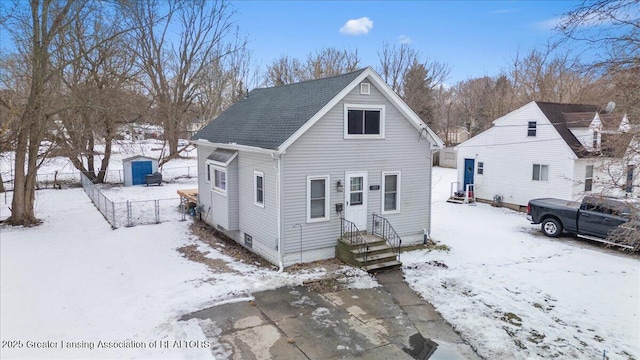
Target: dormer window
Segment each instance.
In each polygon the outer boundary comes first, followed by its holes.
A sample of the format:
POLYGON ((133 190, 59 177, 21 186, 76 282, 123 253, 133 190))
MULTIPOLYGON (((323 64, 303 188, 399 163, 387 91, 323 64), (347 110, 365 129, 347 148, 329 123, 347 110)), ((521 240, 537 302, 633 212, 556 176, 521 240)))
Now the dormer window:
POLYGON ((364 95, 369 95, 370 93, 370 83, 361 83, 360 86, 360 93, 364 95))
POLYGON ((599 133, 598 131, 594 131, 593 134, 593 142, 592 144, 593 150, 597 150, 598 148, 598 143, 599 133))
POLYGON ((380 139, 384 138, 385 117, 385 109, 384 105, 363 105, 345 104, 344 135, 344 139, 380 139))
POLYGON ((534 137, 536 136, 537 128, 537 122, 535 121, 529 121, 528 124, 528 131, 527 136, 530 137, 534 137))

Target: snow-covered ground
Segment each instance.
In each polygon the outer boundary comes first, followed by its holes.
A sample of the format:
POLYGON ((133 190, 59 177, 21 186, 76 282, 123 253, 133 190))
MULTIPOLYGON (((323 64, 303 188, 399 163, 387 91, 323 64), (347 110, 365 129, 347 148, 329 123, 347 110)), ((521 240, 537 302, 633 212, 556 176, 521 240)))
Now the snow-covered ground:
MULTIPOLYGON (((40 226, 28 229, 0 226, 0 335, 2 342, 0 358, 45 359, 71 358, 80 359, 94 358, 197 359, 212 358, 211 351, 198 341, 207 340, 197 321, 177 321, 182 315, 222 302, 244 300, 255 292, 291 285, 300 285, 305 280, 323 277, 328 271, 322 268, 291 273, 257 267, 225 255, 190 234, 189 221, 181 221, 179 216, 157 225, 145 225, 113 230, 94 206, 80 187, 60 190, 41 190, 36 193, 36 216, 44 221, 40 226), (194 244, 199 251, 220 265, 217 269, 185 259, 177 249, 194 244), (169 348, 162 346, 169 340, 169 348)), ((159 187, 104 187, 104 193, 114 201, 176 198, 174 202, 161 202, 162 211, 177 211, 178 205, 176 189, 197 188, 196 178, 181 178, 159 187)), ((372 287, 378 284, 367 273, 344 266, 341 270, 354 287, 372 287)), ((174 160, 167 164, 168 168, 180 169, 193 171, 196 163, 193 152, 190 159, 174 160)), ((0 200, 0 218, 7 218, 12 193, 5 193, 0 200)), ((54 159, 49 162, 48 169, 67 166, 64 159, 54 159)))
MULTIPOLYGON (((219 252, 190 234, 187 221, 182 222, 177 218, 158 224, 112 230, 81 188, 37 191, 36 213, 45 223, 32 229, 0 227, 0 335, 3 342, 0 358, 208 358, 212 354, 201 347, 185 348, 159 348, 162 340, 205 341, 204 336, 197 322, 178 322, 181 315, 221 302, 250 297, 253 292, 294 284, 325 275, 327 270, 297 273, 283 273, 240 262, 219 252), (216 269, 185 259, 176 249, 193 244, 209 258, 225 264, 216 269), (116 343, 116 348, 95 348, 99 341, 116 343), (37 344, 58 348, 35 348, 37 344), (122 348, 137 344, 145 348, 122 348)), ((640 358, 640 258, 568 238, 550 239, 541 235, 537 226, 529 225, 522 214, 481 204, 476 206, 445 203, 456 170, 434 168, 433 238, 450 247, 450 251, 416 251, 401 254, 406 278, 410 285, 435 305, 438 311, 487 359, 536 358, 602 358, 603 350, 611 358, 640 358)), ((171 183, 160 187, 105 187, 105 194, 114 201, 160 199, 174 196, 176 188, 196 188, 196 180, 177 170, 171 183)), ((354 287, 369 287, 377 285, 368 275, 356 271, 351 274, 354 287)), ((165 167, 195 171, 194 151, 190 158, 172 161, 165 167)), ((1 196, 0 218, 6 217, 11 193, 1 196)), ((117 162, 132 154, 120 149, 112 168, 117 168, 117 162)), ((67 164, 56 158, 48 169, 54 171, 67 164)), ((149 155, 156 144, 148 143, 139 148, 149 155)), ((175 210, 177 203, 168 202, 164 205, 175 210)))
POLYGON ((613 359, 640 358, 640 257, 601 247, 597 244, 566 237, 555 239, 543 237, 537 225, 530 225, 521 213, 484 204, 473 206, 447 203, 449 185, 456 178, 454 169, 434 168, 433 238, 450 247, 450 251, 416 251, 402 255, 407 282, 417 291, 430 301, 445 318, 487 359, 576 358, 602 359, 604 354, 613 359))

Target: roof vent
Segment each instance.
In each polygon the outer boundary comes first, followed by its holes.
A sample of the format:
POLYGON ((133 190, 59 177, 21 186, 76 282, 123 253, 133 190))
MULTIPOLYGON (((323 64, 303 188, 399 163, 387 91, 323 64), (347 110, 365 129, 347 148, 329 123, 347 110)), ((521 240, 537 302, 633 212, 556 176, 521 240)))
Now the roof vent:
POLYGON ((605 109, 606 113, 612 113, 616 105, 615 102, 611 101, 609 101, 605 109))

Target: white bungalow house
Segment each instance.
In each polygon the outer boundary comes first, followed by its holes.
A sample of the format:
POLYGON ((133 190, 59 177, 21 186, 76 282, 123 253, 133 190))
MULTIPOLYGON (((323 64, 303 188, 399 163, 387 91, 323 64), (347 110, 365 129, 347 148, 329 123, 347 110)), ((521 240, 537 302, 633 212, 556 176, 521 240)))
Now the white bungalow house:
POLYGON ((372 234, 384 223, 392 227, 405 245, 421 242, 431 227, 431 151, 442 146, 442 142, 370 67, 347 74, 277 87, 253 90, 192 137, 198 149, 199 188, 198 199, 203 220, 271 262, 282 266, 336 257, 336 247, 347 223, 353 225, 347 233, 358 236, 353 229, 372 234))
POLYGON ((602 113, 596 105, 563 104, 533 101, 495 120, 493 127, 457 146, 458 190, 470 189, 477 200, 488 202, 498 201, 508 206, 518 209, 525 207, 530 199, 548 197, 577 200, 587 193, 596 192, 619 195, 637 195, 638 173, 637 160, 623 160, 625 148, 614 142, 624 141, 626 147, 631 139, 628 133, 630 126, 626 115, 602 113), (608 164, 617 163, 628 161, 620 168, 618 186, 613 188, 608 164))

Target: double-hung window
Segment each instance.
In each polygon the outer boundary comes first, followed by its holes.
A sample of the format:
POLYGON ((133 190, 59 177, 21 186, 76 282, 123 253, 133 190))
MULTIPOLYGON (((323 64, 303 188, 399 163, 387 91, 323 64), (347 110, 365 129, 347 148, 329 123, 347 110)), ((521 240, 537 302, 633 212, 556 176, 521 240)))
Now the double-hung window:
POLYGON ((213 169, 214 174, 213 183, 213 190, 223 194, 226 194, 227 186, 227 181, 226 177, 227 173, 225 168, 214 166, 213 169))
POLYGON ((483 175, 484 173, 484 163, 482 162, 478 162, 477 165, 477 174, 479 175, 483 175))
POLYGON ((307 222, 316 222, 329 220, 329 176, 309 176, 307 179, 307 222))
POLYGON ((382 184, 382 213, 392 213, 400 211, 400 185, 401 183, 400 172, 383 172, 382 175, 383 179, 382 184))
POLYGON ((264 173, 260 172, 254 171, 254 204, 261 207, 264 207, 264 173))
POLYGON ((592 191, 593 181, 593 174, 594 166, 592 165, 587 165, 586 167, 585 182, 585 186, 584 191, 592 191))
POLYGON ((535 137, 537 132, 537 122, 535 121, 529 121, 528 124, 528 129, 527 136, 531 137, 535 137))
POLYGON ((385 120, 385 105, 365 105, 345 104, 344 119, 344 139, 353 139, 364 138, 379 139, 384 138, 385 120))
POLYGON ((532 180, 537 181, 548 181, 549 173, 549 165, 533 164, 533 169, 532 180))
POLYGON ((598 131, 594 131, 593 134, 592 147, 594 151, 597 150, 598 150, 599 146, 598 147, 599 141, 599 135, 598 131))

